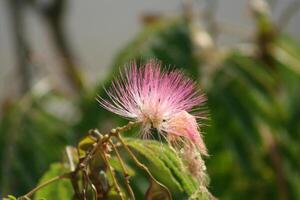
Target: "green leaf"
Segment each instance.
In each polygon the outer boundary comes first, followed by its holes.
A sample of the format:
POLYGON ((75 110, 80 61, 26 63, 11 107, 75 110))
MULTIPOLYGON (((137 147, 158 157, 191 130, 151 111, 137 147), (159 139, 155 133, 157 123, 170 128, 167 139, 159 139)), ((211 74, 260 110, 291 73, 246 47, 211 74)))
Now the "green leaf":
POLYGON ((8 195, 8 196, 3 198, 2 200, 17 200, 17 198, 16 197, 12 195, 8 195))
POLYGON ((150 179, 150 185, 146 193, 146 200, 172 200, 171 194, 170 193, 168 189, 164 186, 163 186, 155 180, 151 178, 150 179))
POLYGON ((199 187, 199 183, 190 175, 190 173, 183 168, 182 162, 178 155, 172 150, 167 146, 156 141, 145 140, 133 139, 126 139, 126 143, 133 149, 145 157, 150 163, 148 166, 153 174, 158 180, 158 181, 162 183, 168 187, 172 193, 174 198, 177 196, 173 194, 179 193, 177 191, 182 191, 188 196, 192 195, 197 191, 199 187))
MULTIPOLYGON (((72 199, 73 195, 73 189, 70 180, 66 179, 62 179, 50 184, 47 186, 36 192, 34 200, 48 199, 50 200, 53 199, 63 199, 67 200, 72 199)), ((64 165, 57 163, 53 163, 55 164, 51 164, 50 169, 45 173, 41 179, 40 178, 39 184, 41 184, 57 176, 59 176, 67 172, 67 170, 62 166, 64 165)))
POLYGON ((64 101, 59 97, 52 94, 47 94, 44 96, 36 96, 29 94, 15 103, 8 108, 0 123, 0 190, 3 195, 11 193, 19 196, 24 194, 37 184, 38 180, 51 163, 60 159, 64 146, 68 143, 71 133, 67 122, 56 116, 48 106, 53 103, 59 103, 64 107, 64 101))

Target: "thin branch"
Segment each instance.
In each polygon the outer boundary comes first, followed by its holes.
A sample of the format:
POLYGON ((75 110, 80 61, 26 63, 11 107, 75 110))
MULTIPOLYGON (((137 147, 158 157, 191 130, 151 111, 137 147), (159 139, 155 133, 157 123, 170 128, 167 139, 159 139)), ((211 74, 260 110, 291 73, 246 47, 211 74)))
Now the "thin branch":
POLYGON ((50 184, 62 179, 69 178, 70 178, 70 173, 65 173, 65 174, 57 176, 37 186, 29 192, 18 199, 23 200, 23 199, 25 200, 30 197, 36 192, 41 189, 49 185, 50 184))
POLYGON ((120 135, 121 134, 117 134, 116 136, 123 146, 129 155, 133 160, 138 167, 145 171, 151 180, 152 181, 151 184, 153 184, 153 182, 161 187, 167 192, 169 199, 173 199, 171 198, 171 194, 167 187, 162 184, 155 179, 148 168, 143 164, 139 161, 133 153, 128 146, 123 140, 120 135))
POLYGON ((103 144, 107 143, 112 136, 115 136, 122 132, 126 131, 130 129, 137 124, 139 123, 137 122, 129 122, 129 123, 121 127, 115 128, 117 129, 112 129, 109 134, 105 134, 104 136, 101 135, 97 129, 95 129, 89 130, 96 133, 96 135, 100 135, 101 136, 97 142, 93 146, 93 148, 84 159, 78 166, 78 167, 82 169, 82 168, 86 167, 87 163, 92 159, 95 153, 101 148, 103 144))
POLYGON ((72 186, 74 190, 74 199, 78 199, 78 200, 82 199, 82 193, 80 192, 79 185, 77 181, 78 180, 77 176, 77 172, 75 171, 71 173, 70 176, 72 186))
POLYGON ((110 164, 109 163, 107 156, 105 152, 100 151, 100 155, 101 155, 108 168, 109 172, 111 175, 113 182, 114 185, 117 192, 122 200, 125 200, 124 195, 121 190, 119 185, 115 176, 114 170, 110 164))
POLYGON ((88 185, 87 170, 85 167, 83 170, 82 168, 82 188, 83 200, 87 200, 86 196, 87 198, 88 185))
MULTIPOLYGON (((86 197, 87 185, 86 183, 90 183, 90 181, 87 174, 87 168, 89 163, 95 154, 101 149, 100 154, 107 165, 110 172, 112 176, 115 187, 120 196, 122 200, 125 200, 120 188, 114 175, 113 169, 109 163, 108 160, 107 156, 103 150, 103 145, 109 143, 110 138, 113 136, 119 135, 119 133, 126 131, 130 129, 139 122, 129 122, 128 124, 111 130, 109 134, 105 134, 103 137, 99 132, 97 129, 90 130, 96 132, 97 135, 102 136, 98 139, 97 143, 94 144, 92 150, 87 153, 83 160, 79 162, 75 170, 69 173, 64 174, 53 178, 39 185, 29 192, 21 197, 19 198, 22 200, 27 198, 31 196, 37 191, 42 188, 52 183, 64 178, 69 178, 75 191, 75 195, 77 199, 85 199, 86 197), (79 187, 77 181, 77 174, 80 170, 81 171, 85 174, 83 174, 84 189, 83 194, 79 191, 79 187)), ((93 184, 91 184, 92 189, 94 190, 95 188, 93 184)), ((97 194, 96 197, 97 199, 97 194)))
POLYGON ((121 157, 118 151, 118 150, 113 142, 110 140, 109 142, 111 146, 112 146, 114 151, 116 154, 118 160, 121 166, 124 176, 126 182, 126 186, 128 191, 129 192, 132 199, 133 200, 135 200, 135 196, 133 191, 130 185, 130 176, 121 157))
POLYGON ((154 179, 153 175, 151 173, 147 167, 139 161, 127 145, 126 143, 125 145, 125 143, 119 134, 116 136, 123 146, 128 153, 129 155, 133 160, 137 166, 146 172, 149 177, 154 179))

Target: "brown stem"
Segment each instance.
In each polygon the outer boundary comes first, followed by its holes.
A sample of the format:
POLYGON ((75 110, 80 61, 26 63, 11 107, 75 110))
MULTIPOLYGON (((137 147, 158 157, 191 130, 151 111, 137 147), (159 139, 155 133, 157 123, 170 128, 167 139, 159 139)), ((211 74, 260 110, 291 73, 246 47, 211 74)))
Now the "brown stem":
POLYGON ((288 186, 286 178, 282 164, 282 159, 276 138, 272 135, 271 131, 268 126, 262 125, 261 125, 260 129, 260 133, 263 141, 264 147, 265 147, 269 157, 276 176, 276 182, 278 190, 279 195, 279 199, 284 200, 289 199, 288 186))
POLYGON ((114 143, 110 140, 109 142, 116 154, 118 160, 121 166, 124 176, 126 182, 126 186, 128 191, 129 192, 132 199, 133 200, 135 200, 135 196, 133 191, 130 185, 130 176, 128 172, 120 155, 117 148, 116 147, 114 143))
POLYGON ((55 177, 37 186, 29 192, 18 199, 22 200, 25 200, 30 197, 37 191, 47 186, 52 183, 65 178, 70 178, 70 173, 68 173, 58 176, 55 177))
MULTIPOLYGON (((83 161, 79 164, 79 168, 81 168, 81 169, 86 166, 88 162, 92 159, 95 153, 101 148, 103 144, 107 143, 112 136, 115 136, 122 132, 126 131, 130 129, 137 124, 139 123, 137 122, 129 122, 128 124, 121 127, 119 127, 115 129, 111 129, 110 133, 108 134, 106 134, 100 138, 99 139, 97 143, 95 144, 94 145, 93 149, 90 151, 83 161)), ((97 129, 94 129, 90 131, 92 131, 96 132, 97 135, 101 135, 97 129)))
POLYGON ((81 194, 77 180, 77 172, 75 171, 71 173, 70 177, 73 189, 74 189, 74 193, 75 193, 73 198, 74 200, 78 200, 82 199, 82 194, 81 194))
POLYGON ((163 188, 167 194, 169 198, 169 199, 173 199, 171 198, 171 194, 167 187, 162 184, 155 179, 148 168, 143 164, 139 161, 133 153, 128 146, 123 140, 120 135, 121 134, 117 134, 116 136, 123 146, 129 155, 133 160, 137 166, 146 172, 149 177, 150 181, 151 179, 151 184, 155 183, 156 184, 163 188))
POLYGON ((65 11, 66 6, 66 0, 54 0, 50 6, 45 7, 41 10, 43 15, 48 23, 52 36, 54 42, 57 48, 58 52, 62 55, 64 71, 67 78, 70 84, 75 90, 79 92, 84 89, 84 83, 80 71, 78 70, 74 61, 75 57, 68 41, 64 31, 64 24, 63 19, 65 11))
POLYGON ((108 167, 109 172, 111 175, 113 182, 114 185, 117 192, 122 200, 125 200, 124 195, 121 190, 119 185, 115 176, 114 170, 110 164, 109 163, 107 156, 105 152, 100 151, 100 155, 101 155, 104 161, 108 167))
MULTIPOLYGON (((93 157, 95 155, 97 151, 103 147, 103 144, 108 143, 111 137, 114 136, 118 135, 122 132, 130 129, 135 125, 138 123, 130 122, 127 125, 120 127, 111 130, 109 134, 105 134, 104 136, 99 138, 98 142, 94 145, 93 149, 89 152, 88 153, 84 159, 80 162, 79 163, 74 171, 55 177, 39 185, 29 192, 20 198, 22 200, 27 198, 31 196, 37 191, 42 188, 52 183, 61 179, 67 178, 71 179, 71 182, 75 191, 75 195, 77 199, 85 199, 85 195, 80 193, 79 188, 77 182, 77 177, 76 177, 78 172, 81 171, 87 174, 85 170, 87 169, 88 164, 93 157)), ((106 163, 111 174, 113 179, 114 184, 118 193, 119 193, 122 200, 125 200, 113 172, 113 168, 109 164, 107 156, 104 151, 100 151, 100 153, 106 163)), ((98 135, 102 135, 97 131, 99 130, 93 130, 91 131, 96 131, 98 135)), ((84 194, 87 189, 88 188, 84 187, 84 194)), ((88 179, 88 176, 84 178, 88 179)))
POLYGON ((116 135, 118 136, 116 136, 123 146, 129 155, 133 160, 138 167, 145 171, 150 178, 154 179, 153 175, 151 173, 147 167, 139 161, 127 145, 126 143, 125 145, 125 143, 119 134, 116 135))

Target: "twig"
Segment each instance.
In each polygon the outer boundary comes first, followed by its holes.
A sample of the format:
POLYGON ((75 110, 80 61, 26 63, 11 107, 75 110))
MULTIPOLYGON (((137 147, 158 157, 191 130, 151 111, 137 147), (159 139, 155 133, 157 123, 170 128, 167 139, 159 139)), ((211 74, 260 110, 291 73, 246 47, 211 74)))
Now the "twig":
POLYGON ((102 157, 107 166, 112 178, 113 182, 114 185, 117 192, 122 200, 125 200, 124 196, 122 192, 115 176, 114 170, 110 164, 109 163, 107 156, 105 152, 100 151, 100 154, 102 157))
POLYGON ((82 168, 82 188, 83 200, 87 200, 86 196, 87 196, 88 185, 87 170, 85 167, 83 170, 82 168))
POLYGON ((151 180, 152 181, 151 184, 153 184, 153 182, 154 182, 160 186, 161 187, 165 189, 165 190, 168 194, 169 199, 173 199, 171 198, 171 194, 170 192, 167 188, 167 187, 162 184, 155 179, 148 168, 143 164, 139 161, 130 149, 126 143, 125 145, 125 143, 121 137, 120 134, 117 134, 116 136, 130 156, 138 167, 145 171, 151 180))
POLYGON ((18 199, 22 200, 27 198, 31 196, 37 191, 49 185, 50 184, 62 179, 69 178, 70 178, 70 173, 65 173, 65 174, 57 176, 37 186, 29 192, 18 199))
POLYGON ((116 136, 123 146, 128 153, 129 155, 133 160, 137 166, 146 172, 149 177, 154 179, 153 175, 151 173, 147 167, 139 161, 129 148, 125 143, 119 134, 116 135, 118 136, 116 136))
MULTIPOLYGON (((128 130, 138 123, 139 122, 129 122, 127 125, 120 127, 111 130, 109 134, 105 134, 104 136, 101 135, 98 130, 95 129, 90 131, 95 131, 98 135, 103 136, 98 139, 97 143, 94 144, 92 150, 88 152, 86 156, 83 160, 79 162, 75 170, 69 173, 64 174, 53 178, 39 185, 29 192, 21 197, 19 198, 22 200, 27 198, 31 196, 37 191, 42 188, 54 182, 64 178, 68 178, 70 179, 75 192, 75 195, 77 199, 86 199, 87 183, 90 183, 90 181, 87 174, 87 168, 90 161, 97 152, 97 151, 101 149, 102 150, 104 144, 111 142, 109 141, 112 136, 116 136, 120 133, 128 130), (83 194, 79 191, 79 187, 77 181, 77 173, 80 171, 84 172, 83 177, 84 187, 83 194)), ((112 176, 115 187, 118 193, 119 193, 122 200, 125 200, 120 188, 114 175, 113 169, 109 163, 108 160, 107 156, 104 151, 100 151, 100 154, 107 165, 110 172, 112 176)), ((94 191, 95 191, 95 187, 91 182, 91 186, 94 191)), ((96 197, 97 199, 97 194, 96 197)))
POLYGON ((130 185, 130 176, 127 170, 119 153, 118 150, 113 142, 110 140, 109 142, 116 154, 118 160, 121 166, 122 170, 124 174, 125 182, 126 180, 126 185, 128 192, 129 192, 132 199, 133 200, 135 200, 135 196, 133 191, 130 185))
POLYGON ((101 136, 98 140, 96 144, 93 145, 93 148, 84 159, 78 166, 77 170, 84 168, 90 160, 91 159, 92 159, 95 153, 101 148, 103 144, 107 143, 112 136, 115 136, 120 133, 126 131, 130 129, 137 124, 139 123, 137 122, 129 122, 129 123, 121 127, 119 127, 115 129, 110 129, 112 130, 108 133, 110 134, 106 134, 103 136, 101 135, 97 129, 95 129, 89 130, 95 132, 96 134, 101 136))
POLYGON ((75 171, 71 173, 70 176, 72 186, 74 190, 74 197, 77 197, 74 199, 78 199, 78 200, 82 199, 82 194, 81 194, 77 180, 77 172, 75 171))

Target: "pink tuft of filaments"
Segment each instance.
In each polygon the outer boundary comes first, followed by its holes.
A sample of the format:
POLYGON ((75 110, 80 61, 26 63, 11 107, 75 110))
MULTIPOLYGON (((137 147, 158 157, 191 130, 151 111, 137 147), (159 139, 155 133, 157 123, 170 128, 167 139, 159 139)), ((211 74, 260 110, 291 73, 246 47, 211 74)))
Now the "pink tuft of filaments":
POLYGON ((138 67, 135 62, 125 66, 124 70, 120 72, 120 77, 114 80, 110 88, 106 90, 109 100, 104 99, 100 97, 98 100, 101 106, 106 109, 125 118, 142 123, 144 135, 149 133, 151 128, 156 128, 158 132, 188 139, 197 146, 202 154, 207 154, 206 148, 199 131, 199 126, 195 119, 202 117, 198 115, 193 115, 189 113, 194 108, 200 105, 205 101, 205 97, 197 88, 195 82, 185 76, 181 71, 177 70, 165 71, 161 69, 161 63, 156 60, 150 60, 145 65, 138 67))

